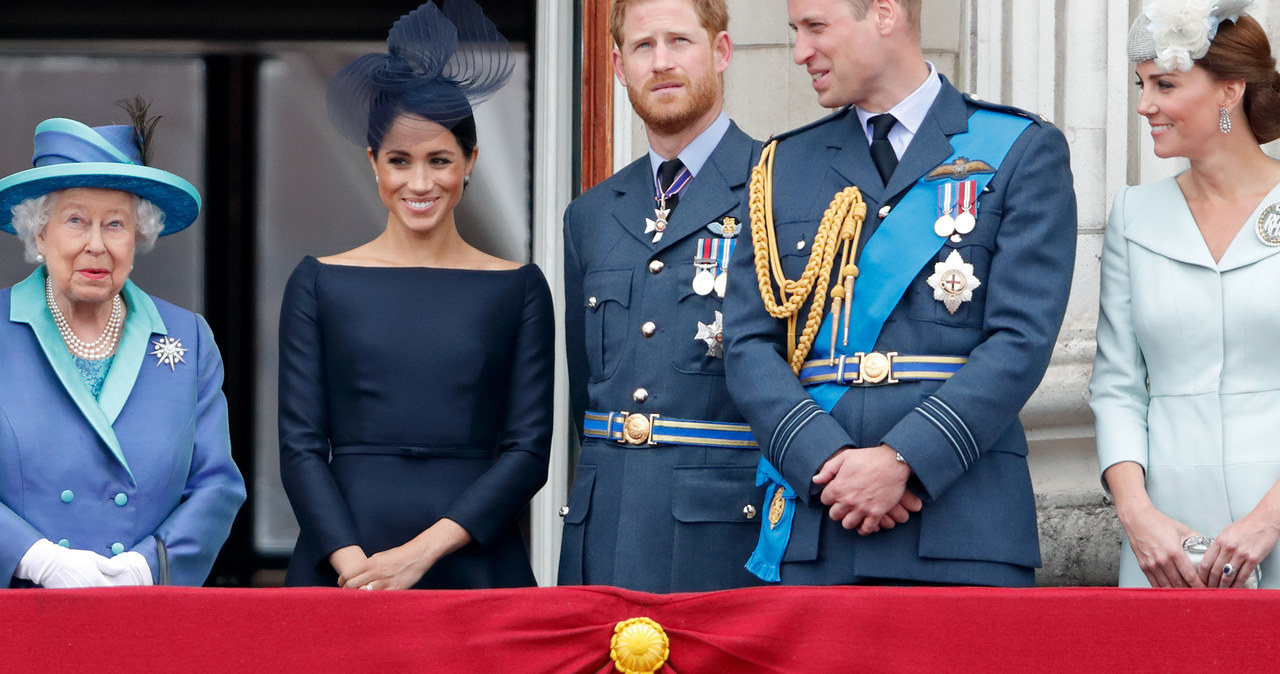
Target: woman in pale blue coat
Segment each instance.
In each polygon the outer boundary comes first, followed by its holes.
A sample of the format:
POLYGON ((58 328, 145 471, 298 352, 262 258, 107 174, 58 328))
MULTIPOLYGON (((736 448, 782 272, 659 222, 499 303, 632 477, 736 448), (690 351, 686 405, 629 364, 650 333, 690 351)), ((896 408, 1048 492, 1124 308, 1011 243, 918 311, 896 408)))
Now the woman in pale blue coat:
POLYGON ((231 458, 221 359, 208 326, 202 317, 148 295, 128 280, 136 251, 148 249, 158 237, 190 226, 201 208, 197 190, 178 176, 144 165, 151 124, 140 101, 130 109, 135 125, 91 128, 69 119, 48 119, 36 128, 33 168, 0 179, 0 229, 21 236, 29 260, 40 264, 28 278, 0 292, 0 562, 11 587, 72 587, 163 584, 196 585, 204 583, 245 495, 244 481, 231 458))
POLYGON ((1273 554, 1280 536, 1280 350, 1275 343, 1280 326, 1280 163, 1264 154, 1259 145, 1280 137, 1280 77, 1266 35, 1254 19, 1238 13, 1248 2, 1191 3, 1186 0, 1161 0, 1149 4, 1130 32, 1129 50, 1142 89, 1137 111, 1148 120, 1158 157, 1187 157, 1191 168, 1176 177, 1119 191, 1105 234, 1097 357, 1091 387, 1100 464, 1126 535, 1119 580, 1124 586, 1241 587, 1258 567, 1264 587, 1280 587, 1280 555, 1273 554), (1213 27, 1203 39, 1180 42, 1170 36, 1196 34, 1194 30, 1177 31, 1179 18, 1188 16, 1213 27), (1195 534, 1215 538, 1197 566, 1184 551, 1184 542, 1195 534), (1194 6, 1211 5, 1196 15, 1194 6))

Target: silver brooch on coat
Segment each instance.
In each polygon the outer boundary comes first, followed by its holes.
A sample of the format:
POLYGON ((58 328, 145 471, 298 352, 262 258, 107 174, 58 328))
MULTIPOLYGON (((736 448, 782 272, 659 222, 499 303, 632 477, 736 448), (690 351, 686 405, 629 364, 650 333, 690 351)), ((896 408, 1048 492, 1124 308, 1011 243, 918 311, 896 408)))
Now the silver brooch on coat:
POLYGON ((1260 241, 1267 246, 1274 247, 1280 246, 1280 202, 1270 204, 1264 209, 1257 222, 1256 233, 1260 241))
POLYGON ((156 366, 165 365, 169 365, 172 371, 176 369, 176 364, 179 362, 186 363, 182 356, 186 353, 187 349, 182 346, 180 339, 175 339, 168 336, 163 336, 159 339, 152 342, 154 349, 150 354, 158 359, 156 366))

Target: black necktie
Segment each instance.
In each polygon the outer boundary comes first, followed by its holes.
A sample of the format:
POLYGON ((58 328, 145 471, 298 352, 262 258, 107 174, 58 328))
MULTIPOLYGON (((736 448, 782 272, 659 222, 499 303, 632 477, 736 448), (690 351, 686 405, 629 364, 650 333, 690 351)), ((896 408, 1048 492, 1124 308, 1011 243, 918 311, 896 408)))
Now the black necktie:
MULTIPOLYGON (((660 163, 658 170, 659 189, 664 193, 671 188, 677 177, 680 172, 684 167, 683 163, 677 158, 660 163)), ((665 203, 665 207, 670 210, 674 210, 679 200, 679 194, 678 192, 667 197, 665 203)))
POLYGON ((898 120, 888 113, 874 116, 869 119, 873 132, 873 137, 870 147, 870 152, 883 183, 887 184, 897 165, 898 159, 888 138, 888 134, 898 120))

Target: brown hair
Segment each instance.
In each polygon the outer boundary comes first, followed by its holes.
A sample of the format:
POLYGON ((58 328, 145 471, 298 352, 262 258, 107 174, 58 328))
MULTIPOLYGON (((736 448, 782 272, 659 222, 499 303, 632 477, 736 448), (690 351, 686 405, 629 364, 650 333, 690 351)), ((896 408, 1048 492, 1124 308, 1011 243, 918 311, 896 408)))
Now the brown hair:
MULTIPOLYGON (((903 9, 909 26, 916 29, 920 27, 921 10, 922 0, 897 0, 897 2, 903 9)), ((870 7, 872 0, 846 0, 853 10, 854 16, 858 21, 864 19, 870 7)))
POLYGON ((1223 21, 1206 55, 1195 62, 1217 80, 1243 80, 1246 84, 1243 100, 1243 110, 1252 132, 1260 143, 1267 143, 1280 137, 1280 77, 1267 35, 1258 22, 1248 15, 1241 15, 1237 22, 1223 21))
MULTIPOLYGON (((692 5, 701 24, 711 37, 727 30, 729 18, 725 0, 689 0, 692 5)), ((610 10, 609 18, 610 32, 615 45, 621 48, 624 37, 623 32, 623 26, 628 8, 633 5, 642 3, 648 0, 613 0, 610 10)))

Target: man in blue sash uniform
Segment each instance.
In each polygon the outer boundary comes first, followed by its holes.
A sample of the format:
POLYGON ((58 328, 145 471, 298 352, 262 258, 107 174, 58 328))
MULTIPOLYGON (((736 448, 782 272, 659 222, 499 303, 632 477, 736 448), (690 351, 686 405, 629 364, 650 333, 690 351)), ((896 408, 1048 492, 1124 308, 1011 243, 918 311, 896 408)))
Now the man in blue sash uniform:
POLYGON ((745 230, 747 177, 761 148, 722 113, 722 75, 732 55, 724 0, 615 0, 610 17, 615 72, 644 123, 651 151, 571 203, 565 215, 565 280, 566 336, 572 408, 583 442, 565 518, 559 580, 560 584, 603 584, 653 592, 697 591, 738 587, 759 582, 741 566, 755 545, 763 494, 754 484, 759 453, 753 437, 731 400, 724 379, 722 305, 730 257, 750 253, 745 230))
POLYGON ((1027 443, 1017 415, 1044 375, 1065 310, 1074 262, 1076 214, 1067 145, 1057 128, 1020 110, 981 102, 958 92, 925 61, 920 48, 920 0, 788 0, 789 17, 796 31, 795 60, 807 68, 822 105, 840 110, 825 119, 775 138, 753 176, 751 211, 756 254, 735 257, 726 311, 727 367, 732 394, 755 432, 763 454, 758 480, 769 500, 759 543, 747 566, 761 578, 791 584, 905 583, 1027 586, 1040 563, 1034 499, 1026 462, 1027 443))

